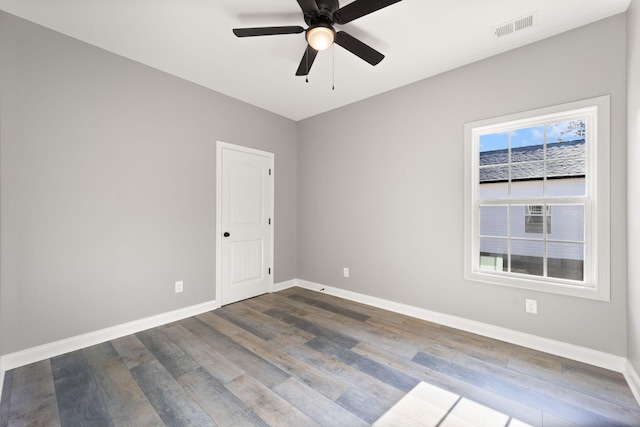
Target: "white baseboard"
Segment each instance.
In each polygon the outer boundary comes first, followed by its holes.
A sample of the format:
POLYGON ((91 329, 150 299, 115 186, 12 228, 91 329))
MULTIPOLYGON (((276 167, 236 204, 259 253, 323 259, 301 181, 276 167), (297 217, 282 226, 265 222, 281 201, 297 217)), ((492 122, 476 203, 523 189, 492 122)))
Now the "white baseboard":
POLYGON ((631 363, 627 360, 625 369, 624 376, 632 392, 639 404, 640 404, 640 376, 631 363))
POLYGON ((277 283, 273 285, 273 292, 281 291, 282 290, 293 287, 298 285, 298 280, 296 279, 292 279, 287 281, 277 283))
POLYGON ((563 357, 622 373, 625 373, 626 358, 583 347, 504 328, 463 318, 416 307, 354 292, 297 279, 296 284, 300 287, 316 291, 321 291, 328 294, 417 318, 495 339, 529 348, 563 357))
MULTIPOLYGON (((152 328, 210 311, 215 309, 215 301, 207 302, 134 321, 57 341, 5 355, 0 358, 0 368, 3 378, 5 371, 70 352, 152 328)), ((0 394, 2 385, 0 381, 0 394)))

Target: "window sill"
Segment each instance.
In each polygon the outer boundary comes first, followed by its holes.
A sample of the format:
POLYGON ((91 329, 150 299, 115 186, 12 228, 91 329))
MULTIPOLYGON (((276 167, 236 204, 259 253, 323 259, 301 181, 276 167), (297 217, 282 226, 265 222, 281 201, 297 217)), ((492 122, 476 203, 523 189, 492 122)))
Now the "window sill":
POLYGON ((510 274, 505 275, 479 271, 468 271, 465 275, 465 280, 482 283, 530 290, 576 297, 609 302, 611 296, 602 288, 607 289, 607 287, 590 286, 587 284, 573 284, 569 281, 554 281, 547 279, 540 278, 540 280, 531 279, 528 277, 520 277, 510 274))

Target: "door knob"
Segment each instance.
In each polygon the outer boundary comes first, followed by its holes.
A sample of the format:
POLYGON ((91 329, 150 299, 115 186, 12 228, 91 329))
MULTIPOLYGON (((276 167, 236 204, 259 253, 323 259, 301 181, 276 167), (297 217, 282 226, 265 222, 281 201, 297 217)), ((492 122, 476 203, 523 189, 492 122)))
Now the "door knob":
POLYGON ((230 235, 230 233, 228 232, 224 232, 223 236, 225 237, 229 237, 230 235))

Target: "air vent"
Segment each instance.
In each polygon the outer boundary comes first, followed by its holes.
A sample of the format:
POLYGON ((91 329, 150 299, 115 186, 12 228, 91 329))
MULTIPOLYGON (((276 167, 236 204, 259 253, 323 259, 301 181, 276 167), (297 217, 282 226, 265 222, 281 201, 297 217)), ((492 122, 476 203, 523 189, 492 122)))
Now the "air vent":
POLYGON ((499 38, 506 36, 525 29, 534 26, 537 20, 537 12, 535 12, 508 22, 493 28, 494 35, 499 38))

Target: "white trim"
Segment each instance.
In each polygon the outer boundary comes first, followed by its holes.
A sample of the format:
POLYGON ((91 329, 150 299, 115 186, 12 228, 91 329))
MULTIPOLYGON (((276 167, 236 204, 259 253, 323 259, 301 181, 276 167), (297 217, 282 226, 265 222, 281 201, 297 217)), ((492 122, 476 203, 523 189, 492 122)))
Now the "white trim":
POLYGON ((0 359, 0 400, 2 397, 4 383, 5 373, 6 371, 3 366, 1 358, 0 359))
POLYGON ((272 180, 271 191, 270 217, 272 222, 270 239, 271 241, 271 273, 268 285, 268 291, 273 293, 274 287, 275 265, 275 237, 274 239, 275 220, 275 154, 270 152, 233 144, 218 140, 216 143, 216 254, 215 265, 216 269, 215 278, 215 293, 217 308, 221 307, 222 301, 222 282, 221 267, 222 269, 221 255, 222 241, 221 237, 222 229, 222 149, 229 149, 266 157, 270 159, 271 177, 272 180))
POLYGON ((0 358, 0 366, 3 376, 5 371, 77 350, 108 341, 173 322, 214 310, 217 306, 215 301, 207 302, 183 308, 103 329, 72 337, 5 355, 0 358))
POLYGON ((640 376, 628 359, 626 362, 625 370, 623 373, 626 380, 634 396, 640 405, 640 376))
POLYGON ((273 288, 273 292, 277 292, 283 290, 296 286, 298 286, 298 282, 297 279, 292 279, 287 281, 276 283, 278 284, 274 284, 273 288))
POLYGON ((215 228, 216 232, 215 251, 215 286, 216 308, 221 306, 220 298, 222 277, 221 272, 221 241, 220 236, 222 217, 221 213, 222 197, 222 146, 225 142, 217 141, 216 144, 216 224, 215 228))
POLYGON ((319 291, 332 295, 376 307, 469 332, 563 357, 622 373, 625 372, 625 358, 607 353, 513 330, 425 309, 332 287, 297 279, 297 285, 310 290, 319 291))

